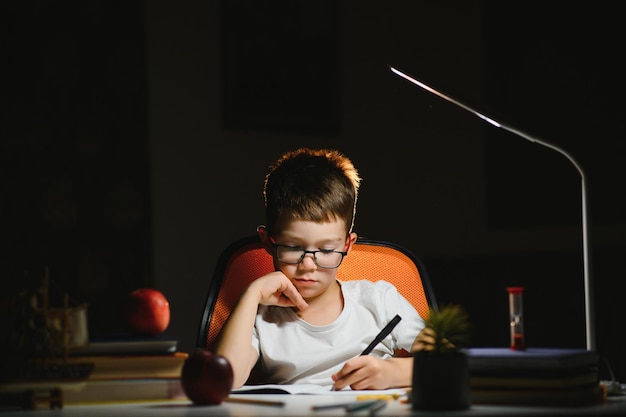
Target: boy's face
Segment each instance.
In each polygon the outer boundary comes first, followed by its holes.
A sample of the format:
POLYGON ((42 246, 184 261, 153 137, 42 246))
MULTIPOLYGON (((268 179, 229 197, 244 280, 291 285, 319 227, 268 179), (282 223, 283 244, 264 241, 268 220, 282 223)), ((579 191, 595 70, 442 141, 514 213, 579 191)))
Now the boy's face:
MULTIPOLYGON (((311 251, 328 250, 347 252, 352 244, 353 239, 356 239, 356 233, 346 237, 346 226, 344 220, 337 220, 327 223, 320 223, 305 221, 291 221, 276 225, 276 233, 271 237, 274 243, 311 251)), ((321 295, 336 281, 337 268, 320 268, 314 260, 314 255, 310 253, 306 254, 299 264, 287 264, 277 260, 276 248, 273 253, 276 265, 291 281, 304 298, 307 299, 321 295)))

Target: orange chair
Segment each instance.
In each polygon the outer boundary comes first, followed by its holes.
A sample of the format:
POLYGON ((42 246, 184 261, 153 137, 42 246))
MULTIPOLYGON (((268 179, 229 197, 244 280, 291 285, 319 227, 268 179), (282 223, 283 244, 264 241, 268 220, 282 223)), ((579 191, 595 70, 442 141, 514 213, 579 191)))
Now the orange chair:
MULTIPOLYGON (((424 266, 420 259, 409 250, 396 244, 381 241, 358 238, 352 249, 344 259, 338 270, 337 276, 339 280, 369 279, 373 281, 385 280, 393 284, 406 299, 413 304, 420 315, 424 318, 428 317, 429 308, 438 309, 432 288, 424 266)), ((255 235, 239 239, 224 250, 217 262, 213 277, 209 285, 209 290, 200 324, 196 347, 211 349, 212 345, 235 304, 242 290, 253 280, 274 270, 272 258, 261 245, 259 237, 255 235)))

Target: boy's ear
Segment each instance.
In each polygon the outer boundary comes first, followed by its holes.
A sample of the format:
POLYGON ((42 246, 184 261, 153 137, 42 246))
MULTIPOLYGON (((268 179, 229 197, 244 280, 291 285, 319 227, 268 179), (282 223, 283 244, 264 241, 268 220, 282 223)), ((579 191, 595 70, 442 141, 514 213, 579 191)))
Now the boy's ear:
POLYGON ((260 224, 257 228, 257 232, 260 238, 261 243, 265 250, 271 255, 273 254, 272 245, 270 239, 269 233, 266 226, 260 224))
POLYGON ((352 248, 358 237, 357 233, 351 232, 348 237, 347 242, 347 247, 346 252, 350 252, 352 248))

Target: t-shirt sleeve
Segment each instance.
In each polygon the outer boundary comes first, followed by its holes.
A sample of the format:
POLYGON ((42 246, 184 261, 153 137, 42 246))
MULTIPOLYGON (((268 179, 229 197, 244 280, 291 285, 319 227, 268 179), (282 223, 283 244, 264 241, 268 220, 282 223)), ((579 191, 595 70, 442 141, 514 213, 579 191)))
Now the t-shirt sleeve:
POLYGON ((386 308, 386 314, 389 322, 397 313, 402 319, 391 333, 394 341, 398 345, 395 347, 410 351, 414 341, 418 334, 425 326, 424 321, 415 308, 407 299, 402 296, 395 286, 387 282, 388 286, 385 290, 384 297, 384 304, 386 308))

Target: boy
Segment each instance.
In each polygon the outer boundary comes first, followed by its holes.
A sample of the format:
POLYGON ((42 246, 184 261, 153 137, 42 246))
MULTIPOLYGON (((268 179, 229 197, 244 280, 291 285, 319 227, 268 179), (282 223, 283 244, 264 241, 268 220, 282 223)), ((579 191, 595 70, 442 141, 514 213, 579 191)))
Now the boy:
POLYGON ((326 385, 335 390, 350 388, 360 390, 411 386, 413 357, 392 358, 394 349, 403 348, 409 351, 418 334, 424 327, 424 322, 411 304, 399 294, 396 288, 384 281, 361 280, 341 282, 336 279, 337 269, 358 237, 353 229, 360 178, 351 161, 336 150, 302 148, 284 154, 270 168, 265 180, 264 191, 267 224, 256 229, 264 246, 274 259, 275 271, 255 280, 245 289, 221 332, 216 351, 230 361, 234 374, 234 389, 245 383, 259 358, 268 383, 286 384, 307 383, 326 385), (397 313, 403 318, 389 336, 368 355, 359 355, 376 335, 397 313))

